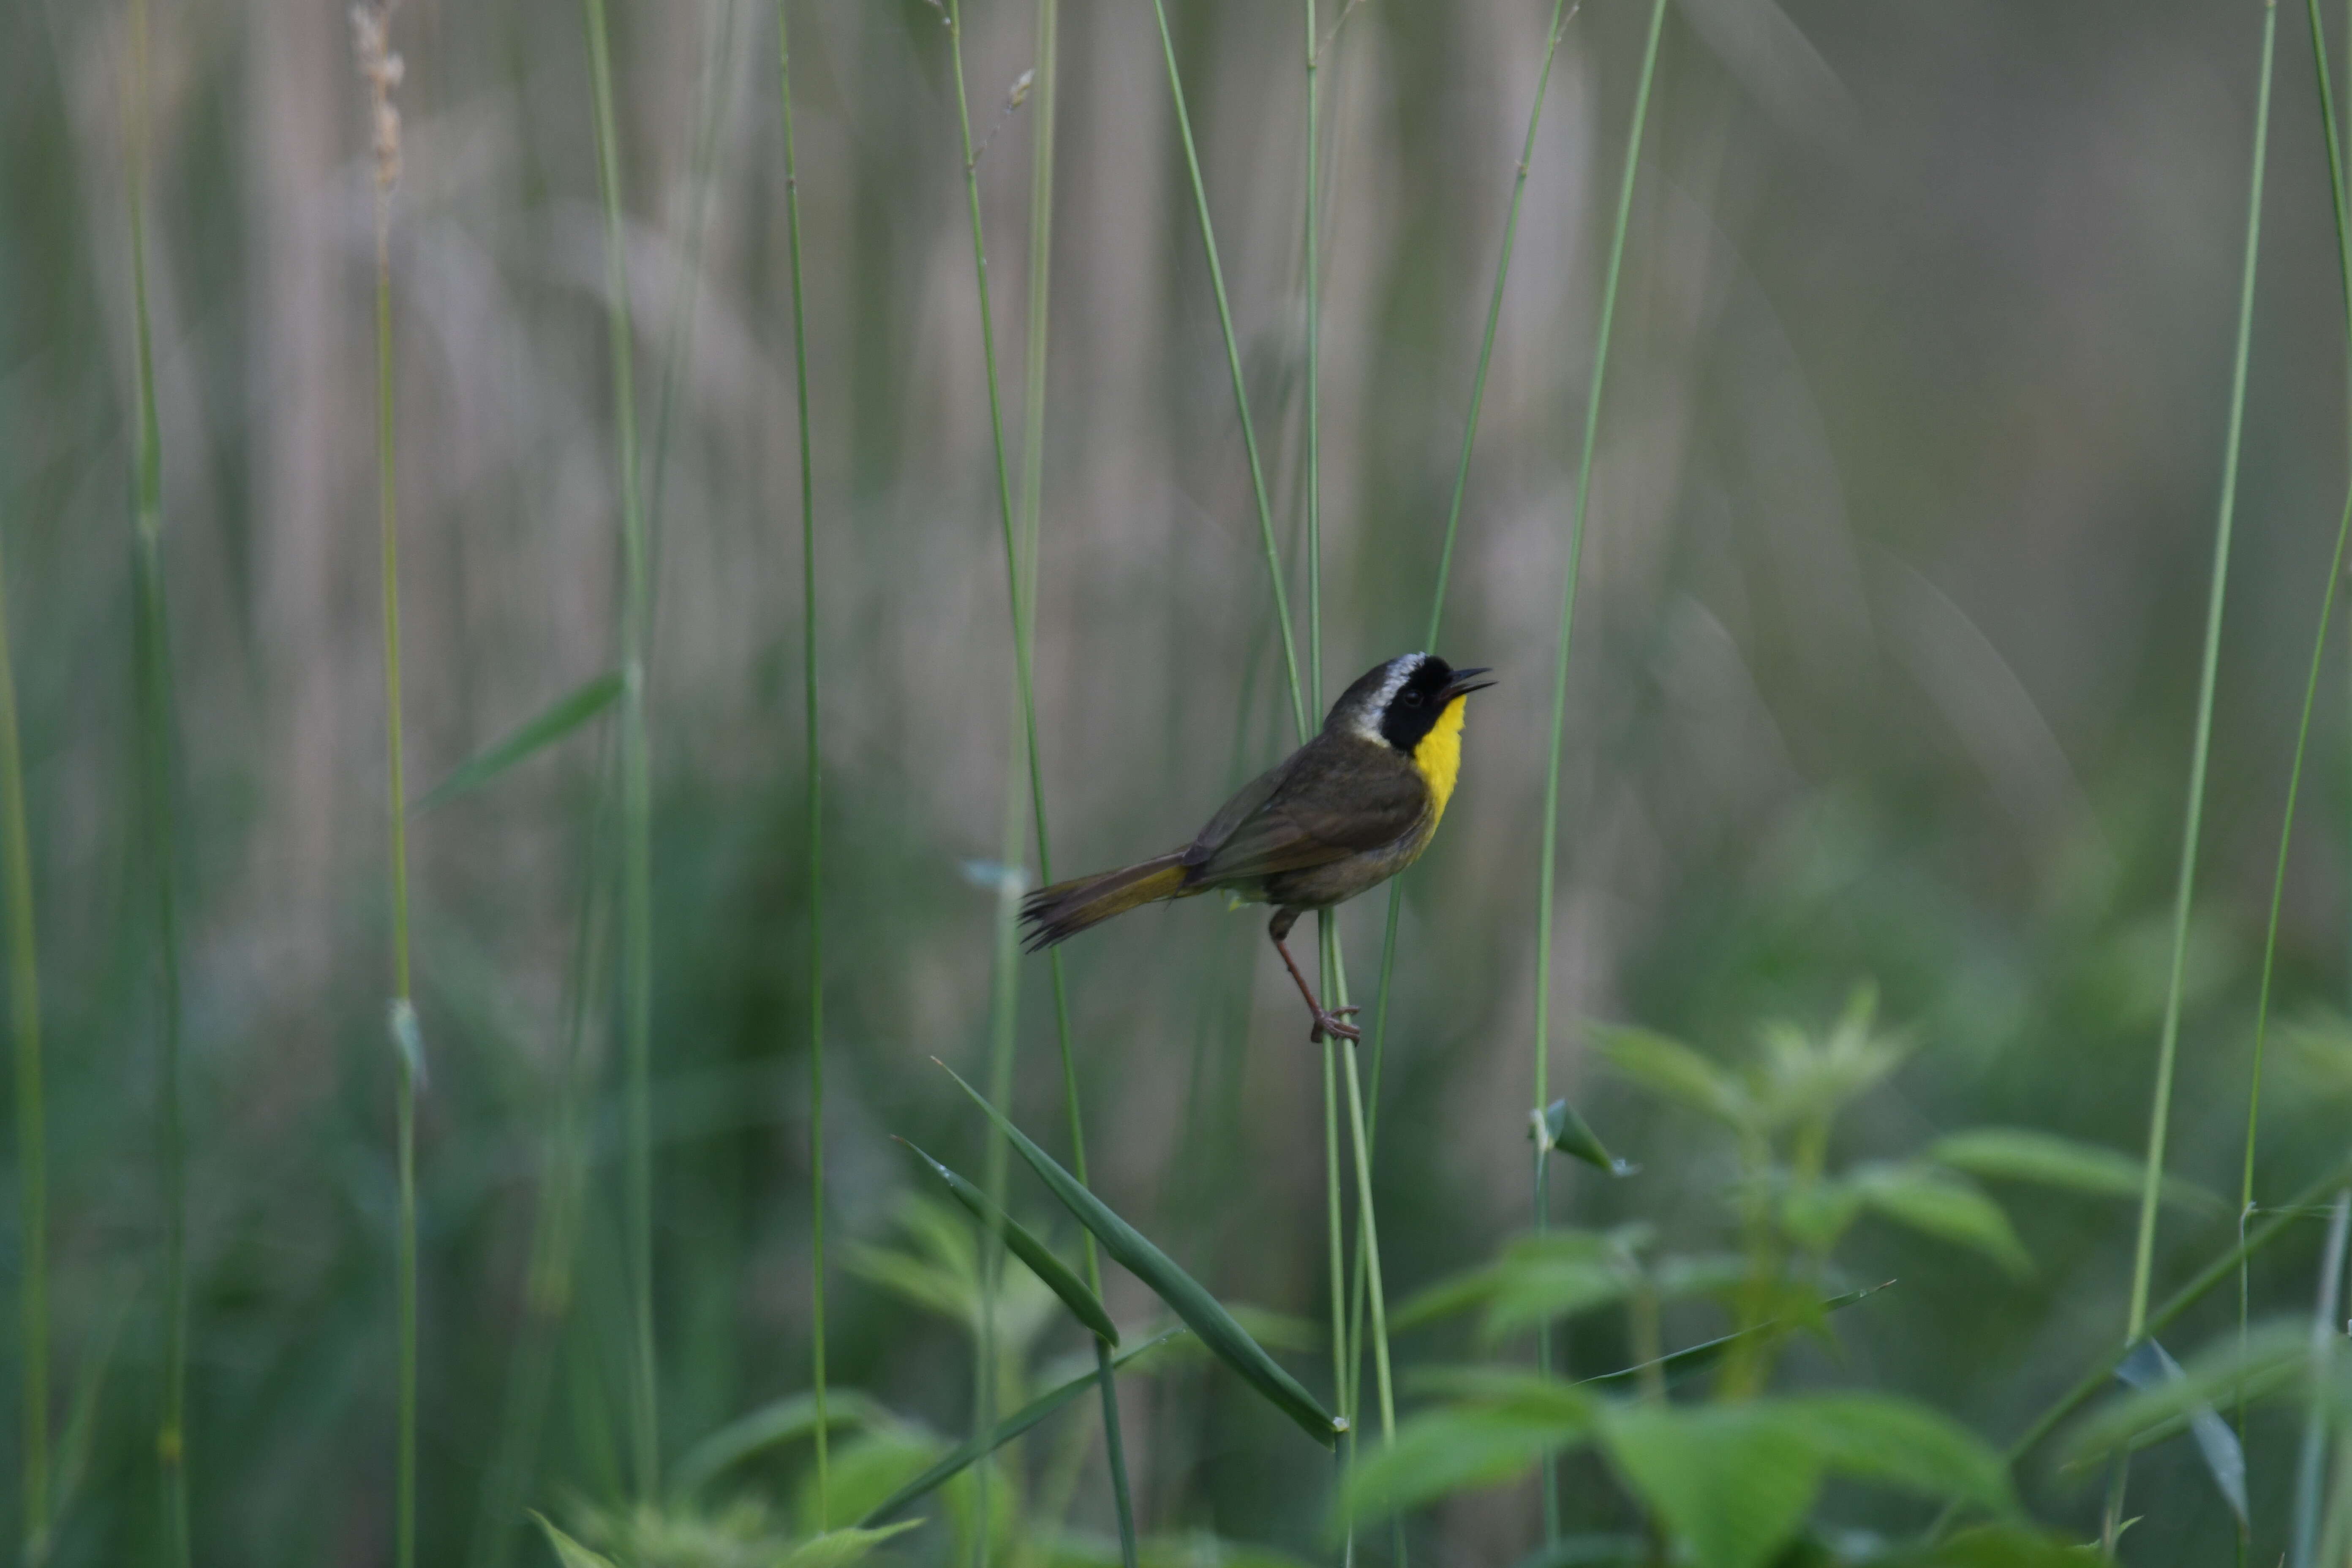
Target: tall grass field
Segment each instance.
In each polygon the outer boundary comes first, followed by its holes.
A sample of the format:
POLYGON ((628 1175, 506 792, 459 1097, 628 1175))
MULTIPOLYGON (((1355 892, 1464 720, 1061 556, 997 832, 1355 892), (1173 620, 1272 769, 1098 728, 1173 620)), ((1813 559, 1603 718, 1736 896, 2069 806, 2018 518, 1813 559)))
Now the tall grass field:
POLYGON ((0 1038, 5 1038, 0 1542, 29 1567, 726 1568, 1385 1565, 1892 1568, 2352 1564, 2352 10, 2326 4, 1833 6, 1816 0, 488 0, 21 2, 0 9, 0 1038), (1360 671, 1421 648, 1496 672, 1469 707, 1459 785, 1423 859, 1290 936, 1304 978, 1363 1038, 1316 1035, 1255 909, 1187 899, 1024 952, 1025 892, 1169 849, 1307 738, 1360 671))

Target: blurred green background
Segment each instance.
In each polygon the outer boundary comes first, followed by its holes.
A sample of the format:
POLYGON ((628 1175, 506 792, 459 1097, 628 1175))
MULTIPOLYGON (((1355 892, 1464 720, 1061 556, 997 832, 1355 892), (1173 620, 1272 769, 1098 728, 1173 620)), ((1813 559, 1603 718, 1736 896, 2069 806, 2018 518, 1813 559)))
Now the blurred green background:
MULTIPOLYGON (((1570 686, 1556 930, 1554 1080, 1640 1177, 1559 1175, 1556 1209, 1587 1224, 1639 1215, 1698 1246, 1714 1238, 1722 1141, 1586 1069, 1585 1016, 1641 1021, 1730 1057, 1762 1021, 1827 1025, 1858 980, 1916 1052, 1840 1127, 1846 1155, 1897 1154, 1977 1123, 2042 1127, 2137 1154, 2146 1133, 2226 407, 2261 9, 1685 0, 1670 11, 1620 305, 1570 686)), ((333 5, 233 0, 158 5, 151 80, 152 299, 180 746, 193 1326, 190 1436, 198 1562, 388 1562, 392 1480, 392 1058, 377 624, 370 162, 347 17, 333 5)), ((799 520, 773 12, 743 3, 619 4, 613 15, 658 598, 650 696, 656 816, 656 1248, 665 1447, 806 1384, 809 1274, 799 520)), ((796 5, 792 17, 811 327, 825 779, 825 926, 833 1242, 884 1242, 917 1179, 893 1132, 971 1172, 981 1129, 931 1058, 982 1060, 993 896, 967 874, 999 852, 1012 648, 949 58, 941 14, 923 0, 796 5)), ((49 1064, 58 1421, 79 1380, 93 1390, 88 1466, 56 1560, 139 1560, 158 1533, 152 1429, 159 1366, 155 937, 139 830, 127 499, 132 398, 122 6, 16 0, 0 8, 0 539, 20 687, 49 1064)), ((1076 0, 1065 8, 1037 650, 1044 773, 1064 873, 1178 843, 1289 740, 1270 598, 1213 306, 1149 6, 1076 0)), ((396 15, 405 167, 393 230, 411 777, 419 790, 614 658, 618 527, 590 98, 580 15, 561 0, 410 0, 396 15)), ((414 827, 423 1109, 423 1561, 523 1561, 509 1506, 625 1489, 627 1297, 622 1282, 611 946, 601 905, 600 735, 586 731, 414 827), (531 1290, 572 1027, 580 1030, 593 1159, 569 1293, 531 1290), (517 1388, 534 1344, 549 1372, 542 1409, 517 1388)), ((1588 0, 1562 42, 1528 188, 1439 653, 1499 669, 1473 707, 1464 780, 1436 845, 1407 880, 1375 1194, 1391 1301, 1524 1229, 1540 800, 1558 599, 1611 206, 1644 13, 1588 0)), ((1369 2, 1350 14, 1327 68, 1323 431, 1326 665, 1334 685, 1416 644, 1549 6, 1369 2)), ((2268 206, 2172 1168, 2234 1200, 2263 914, 2303 675, 2344 480, 2347 369, 2324 151, 2300 10, 2281 25, 2268 206)), ((1318 1323, 1326 1312, 1318 1058, 1253 915, 1149 910, 1066 951, 1096 1184, 1226 1299, 1318 1323)), ((1866 1224, 1849 1272, 1897 1279, 1790 1374, 1917 1394, 2002 1443, 2122 1332, 2130 1205, 2023 1194, 2030 1279, 1866 1224)), ((1297 16, 1261 5, 1185 0, 1171 14, 1273 491, 1299 596, 1302 94, 1297 16)), ((1220 1373, 1198 1364, 1127 1384, 1128 1449, 1147 1527, 1319 1551, 1328 1462, 1220 1373)), ((2347 993, 2347 655, 2330 654, 2286 903, 2278 1005, 2327 1036, 2347 993)), ((999 344, 1018 345, 1031 121, 1002 108, 1035 51, 1027 7, 976 3, 965 20, 999 344)), ((968 1345, 953 1326, 833 1270, 833 1378, 954 1434, 971 1418, 968 1345)), ((2214 1562, 2228 1517, 2184 1444, 2146 1455, 2135 1562, 2214 1562)), ((2343 1105, 2285 1069, 2271 1087, 2260 1190, 2283 1194, 2340 1151, 2343 1105)), ((1452 1504, 1424 1522, 1423 1561, 1512 1562, 1535 1536, 1531 1489, 1452 1504)), ((1024 969, 1017 1111, 1058 1134, 1058 1070, 1043 959, 1024 969)), ((2159 1293, 2230 1240, 2231 1204, 2168 1211, 2158 1237, 2159 1293)), ((2308 1302, 2319 1226, 2265 1256, 2257 1310, 2308 1302)), ((2098 1478, 2029 1468, 2028 1496, 2050 1521, 2089 1531, 2098 1478)), ((2281 1508, 2294 1432, 2258 1416, 2250 1436, 2258 1510, 2281 1508)), ((1340 918, 1360 998, 1380 940, 1379 898, 1340 918)), ((1613 1330, 1578 1335, 1579 1370, 1622 1363, 1613 1330)), ((1857 1496, 1857 1523, 1916 1525, 1920 1510, 1857 1496)), ((2219 1297, 2177 1334, 2183 1352, 2231 1321, 2219 1297)), ((1076 1490, 1076 1521, 1108 1529, 1098 1469, 1076 1490)), ((771 1459, 746 1479, 789 1498, 799 1460, 771 1459)), ((1571 1499, 1609 1522, 1604 1488, 1571 1466, 1571 1499)), ((1705 1309, 1678 1310, 1675 1342, 1718 1331, 1705 1309)), ((1461 1349, 1443 1332, 1400 1342, 1407 1360, 1461 1349)), ((1113 1271, 1123 1321, 1152 1304, 1113 1271)))

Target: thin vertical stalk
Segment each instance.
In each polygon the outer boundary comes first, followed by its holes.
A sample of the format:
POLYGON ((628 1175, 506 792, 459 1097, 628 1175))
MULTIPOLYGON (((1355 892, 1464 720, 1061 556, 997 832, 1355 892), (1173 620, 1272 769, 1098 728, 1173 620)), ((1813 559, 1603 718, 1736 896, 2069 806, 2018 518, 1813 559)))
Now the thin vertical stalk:
MULTIPOLYGON (((1019 530, 1019 595, 1013 603, 1020 660, 1033 672, 1024 713, 1032 763, 1030 780, 1042 880, 1053 879, 1034 701, 1034 651, 1039 570, 1051 295, 1050 289, 1058 76, 1058 0, 1036 0, 1031 109, 1032 153, 1019 530)), ((1124 1568, 1135 1568, 1138 1549, 1117 1388, 1109 1346, 1099 1340, 1095 1344, 1107 1458, 1124 1568)), ((1075 1173, 1082 1184, 1088 1180, 1081 1099, 1075 1060, 1063 954, 1058 947, 1048 954, 1065 1104, 1075 1173)), ((1092 1232, 1081 1232, 1086 1276, 1098 1296, 1102 1288, 1098 1252, 1092 1232)))
MULTIPOLYGON (((1303 6, 1305 91, 1302 226, 1302 263, 1304 295, 1304 504, 1307 584, 1308 714, 1323 710, 1322 562, 1319 458, 1319 125, 1318 46, 1316 0, 1306 0, 1303 6)), ((1343 1041, 1327 1035, 1322 1041, 1330 1334, 1339 1414, 1349 1421, 1349 1453, 1355 1448, 1354 1372, 1360 1356, 1349 1339, 1345 1287, 1347 1278, 1337 1062, 1345 1048, 1343 1041)), ((1321 992, 1334 997, 1337 942, 1334 912, 1327 909, 1317 913, 1321 992)))
MULTIPOLYGON (((1559 44, 1573 10, 1565 0, 1555 0, 1535 97, 1530 110, 1521 157, 1517 163, 1469 403, 1469 407, 1445 525, 1423 647, 1433 652, 1436 648, 1466 484, 1518 221, 1521 201, 1531 167, 1537 132, 1559 44)), ((1376 1140, 1390 1005, 1402 905, 1402 878, 1390 883, 1372 1021, 1370 1073, 1368 1089, 1367 1134, 1376 1140)), ((1357 1252, 1350 1332, 1360 1332, 1366 1289, 1363 1251, 1357 1252)))
MULTIPOLYGON (((2187 801, 2173 912, 2169 966, 2146 1154, 2125 1342, 2136 1342, 2144 1333, 2181 1012, 2188 935, 2200 839, 2232 525, 2257 270, 2276 26, 2275 2, 2264 5, 2256 114, 2231 395, 2187 801)), ((2111 1555, 2119 1527, 2127 1462, 2118 1458, 2103 1525, 2102 1549, 2111 1555)))
POLYGON ((810 1102, 809 1152, 812 1184, 812 1376, 815 1412, 814 1439, 819 1529, 830 1529, 825 1292, 825 1203, 822 851, 822 785, 816 569, 813 467, 803 244, 791 88, 788 4, 777 0, 778 63, 782 132, 802 521, 806 892, 809 1082, 810 1102))
MULTIPOLYGON (((2326 581, 2290 772, 2261 965, 2242 1179, 2241 1227, 2254 1207, 2254 1168, 2270 1004, 2284 891, 2302 774, 2333 611, 2352 527, 2352 482, 2347 482, 2347 492, 2326 581)), ((2335 115, 2325 36, 2317 0, 2306 0, 2337 241, 2340 278, 2345 305, 2347 353, 2352 353, 2352 221, 2348 221, 2339 138, 2335 115)), ((2250 1296, 2249 1269, 2242 1263, 2239 1272, 2239 1307, 2242 1343, 2249 1332, 2250 1296)), ((2240 1391, 2238 1423, 2242 1441, 2245 1403, 2240 1391)))
MULTIPOLYGON (((1665 10, 1665 0, 1653 2, 1612 235, 1585 413, 1557 640, 1545 789, 1537 911, 1533 1081, 1535 1114, 1539 1118, 1549 1099, 1549 1068, 1551 945, 1559 825, 1559 780, 1568 671, 1599 423, 1624 249, 1665 10)), ((1548 1227, 1549 1141, 1538 1137, 1534 1163, 1536 1229, 1548 1227)), ((1546 1542, 1558 1540, 1559 1525, 1557 1476, 1549 1458, 1543 1466, 1546 1542)), ((1549 1372, 1551 1357, 1549 1326, 1538 1332, 1538 1365, 1549 1372)))
MULTIPOLYGON (((1034 616, 1042 503, 1045 390, 1050 317, 1051 219, 1058 9, 1052 0, 1039 0, 1036 57, 1030 79, 1035 104, 1033 143, 1027 337, 1024 354, 1023 491, 1016 517, 1003 421, 977 171, 963 60, 961 0, 947 2, 1001 525, 1005 553, 1022 745, 1015 748, 1008 779, 1003 865, 1008 878, 1022 859, 1019 765, 1025 761, 1041 878, 1051 880, 1051 853, 1034 697, 1034 616)), ((1108 1346, 1097 1342, 1097 1377, 1123 1564, 1134 1568, 1137 1550, 1115 1378, 1108 1346)), ((999 937, 1000 973, 992 1063, 999 1103, 1009 1096, 1017 978, 1017 897, 1008 897, 999 937)), ((1083 1184, 1088 1177, 1065 972, 1058 951, 1048 958, 1074 1173, 1083 1184)), ((987 1173, 988 1190, 1001 1201, 1005 1156, 1003 1141, 991 1140, 987 1173)), ((1091 1236, 1084 1243, 1088 1279, 1099 1290, 1099 1259, 1091 1236)), ((992 1229, 984 1239, 992 1268, 1001 1262, 1001 1240, 992 1229)), ((980 1552, 986 1552, 986 1510, 983 1500, 980 1552)), ((978 1419, 991 1422, 993 1415, 984 1398, 978 1419)), ((983 1346, 982 1361, 991 1361, 993 1348, 983 1346)))
POLYGON ((1270 504, 1247 398, 1244 371, 1209 210, 1196 146, 1168 21, 1165 0, 1152 0, 1180 135, 1198 217, 1251 477, 1286 665, 1296 734, 1302 742, 1312 733, 1310 711, 1300 676, 1278 546, 1275 539, 1270 504))
MULTIPOLYGON (((2332 1208, 2321 1265, 2310 1335, 2305 1386, 2315 1392, 2329 1387, 2335 1346, 2341 1331, 2337 1327, 2339 1291, 2346 1257, 2347 1222, 2352 1222, 2352 1190, 2340 1194, 2332 1208)), ((2292 1515, 2290 1568, 2312 1568, 2318 1531, 2327 1436, 2326 1414, 2320 1400, 2315 1397, 2308 1409, 2299 1451, 2292 1515)))
POLYGON ((719 132, 726 115, 729 86, 733 79, 735 0, 721 0, 698 91, 699 110, 688 166, 688 205, 683 248, 667 321, 651 445, 651 464, 646 500, 649 598, 658 609, 671 432, 679 387, 690 353, 698 303, 708 214, 713 187, 719 132))
POLYGON ((0 567, 0 873, 5 873, 11 1024, 14 1040, 23 1269, 20 1284, 20 1334, 24 1366, 24 1436, 25 1562, 37 1563, 47 1557, 49 1531, 46 1119, 35 908, 16 694, 6 616, 5 567, 0 567))
POLYGON ((389 247, 393 194, 402 163, 399 118, 390 96, 402 77, 401 58, 389 48, 389 8, 362 8, 353 12, 359 69, 370 90, 375 173, 373 205, 375 253, 375 329, 381 618, 384 702, 388 873, 391 893, 392 995, 388 1009, 389 1037, 397 1058, 397 1424, 394 1560, 399 1568, 410 1568, 415 1560, 417 1411, 417 1247, 415 1136, 420 1059, 412 985, 398 552, 391 287, 389 247))
POLYGON ((623 554, 623 599, 620 620, 623 685, 620 719, 621 828, 620 879, 623 1022, 626 1078, 625 1231, 632 1306, 633 1469, 640 1497, 656 1497, 659 1484, 658 1385, 654 1315, 652 1215, 650 780, 645 690, 650 607, 646 541, 639 479, 634 387, 632 329, 621 203, 621 181, 604 0, 583 0, 591 68, 604 247, 623 554))
MULTIPOLYGON (((161 546, 163 500, 151 314, 146 279, 145 203, 149 149, 147 0, 131 0, 132 79, 128 95, 128 195, 135 351, 136 437, 132 489, 139 601, 137 674, 143 825, 153 898, 158 978, 158 1160, 163 1224, 163 1379, 156 1440, 165 1539, 164 1563, 184 1568, 191 1554, 185 1427, 187 1351, 185 1145, 181 1088, 180 993, 171 665, 161 546)), ((26 1511, 47 1532, 47 1476, 34 1485, 36 1458, 47 1469, 46 1318, 37 1355, 27 1345, 28 1403, 39 1387, 38 1420, 27 1415, 26 1511)), ((46 1260, 28 1251, 28 1276, 46 1260)))

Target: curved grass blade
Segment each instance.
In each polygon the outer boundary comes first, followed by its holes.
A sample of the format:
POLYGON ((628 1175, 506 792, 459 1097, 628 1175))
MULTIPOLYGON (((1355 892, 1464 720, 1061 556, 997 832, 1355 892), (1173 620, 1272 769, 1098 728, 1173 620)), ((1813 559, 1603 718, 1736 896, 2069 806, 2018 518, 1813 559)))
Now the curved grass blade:
POLYGON ((1251 1337, 1213 1295, 1071 1175, 959 1076, 941 1065, 1078 1221, 1096 1235, 1110 1256, 1151 1288, 1214 1353, 1316 1440, 1330 1447, 1346 1430, 1346 1423, 1334 1418, 1251 1337))
MULTIPOLYGON (((1670 1384, 1713 1366, 1729 1348, 1744 1339, 1781 1332, 1790 1326, 1786 1321, 1777 1319, 1738 1332, 1692 1345, 1653 1361, 1579 1380, 1580 1384, 1634 1384, 1654 1371, 1670 1384)), ((1846 1308, 1892 1287, 1896 1281, 1891 1280, 1822 1300, 1820 1310, 1824 1313, 1846 1308)))
POLYGON ((571 733, 610 706, 623 692, 623 677, 615 670, 595 676, 558 699, 458 767, 409 807, 410 815, 421 814, 477 789, 571 733))
POLYGON ((1114 1346, 1118 1342, 1118 1331, 1098 1298, 1046 1246, 970 1182, 903 1137, 896 1140, 923 1162, 955 1198, 984 1226, 995 1227, 1007 1247, 1045 1283, 1087 1329, 1114 1346))
MULTIPOLYGON (((1092 1370, 1053 1389, 997 1425, 984 1436, 968 1440, 875 1507, 859 1522, 861 1527, 870 1527, 946 1481, 969 1466, 1023 1434, 1097 1383, 1102 1372, 1092 1370)), ((1181 1327, 1168 1330, 1110 1360, 1109 1368, 1114 1372, 1192 1331, 1181 1327)))
POLYGON ((555 1525, 541 1513, 533 1510, 530 1516, 541 1527, 562 1568, 616 1568, 611 1559, 583 1545, 555 1525))
POLYGON ((891 1419, 886 1407, 854 1390, 833 1393, 821 1404, 813 1392, 788 1396, 754 1410, 706 1436, 674 1467, 669 1485, 674 1498, 688 1498, 727 1470, 761 1451, 814 1434, 829 1426, 879 1426, 891 1419))

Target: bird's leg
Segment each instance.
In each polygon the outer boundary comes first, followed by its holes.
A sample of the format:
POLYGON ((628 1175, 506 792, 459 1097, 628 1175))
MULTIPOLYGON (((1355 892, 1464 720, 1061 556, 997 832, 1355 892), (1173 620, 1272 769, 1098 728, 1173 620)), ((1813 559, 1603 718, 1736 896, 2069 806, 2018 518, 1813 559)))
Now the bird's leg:
POLYGON ((1345 1006, 1335 1012, 1325 1010, 1286 946, 1285 939, 1300 911, 1286 909, 1278 910, 1269 927, 1269 936, 1312 1015, 1314 1024, 1309 1042, 1319 1041, 1326 1034, 1352 1041, 1360 1040, 1361 1029, 1342 1021, 1347 1016, 1361 1011, 1358 1006, 1345 1006))

